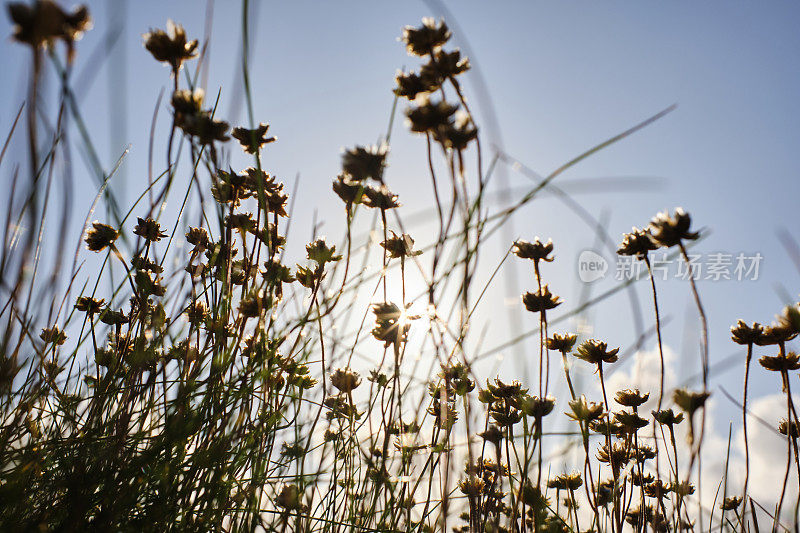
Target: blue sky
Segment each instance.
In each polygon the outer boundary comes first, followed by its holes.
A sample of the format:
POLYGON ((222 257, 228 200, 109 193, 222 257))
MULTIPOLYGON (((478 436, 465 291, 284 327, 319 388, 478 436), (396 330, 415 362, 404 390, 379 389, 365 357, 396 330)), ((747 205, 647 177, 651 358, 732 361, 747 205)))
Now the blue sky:
MULTIPOLYGON (((616 242, 633 225, 643 226, 658 211, 683 205, 709 234, 696 248, 704 253, 762 253, 759 281, 700 281, 700 290, 710 316, 712 364, 737 351, 727 332, 738 317, 768 323, 783 304, 777 285, 797 299, 799 274, 775 233, 782 228, 798 235, 800 108, 800 65, 795 56, 800 47, 800 6, 793 2, 673 1, 445 2, 453 16, 454 44, 471 50, 491 99, 480 99, 475 72, 466 74, 466 92, 475 109, 488 146, 502 141, 506 153, 544 175, 575 155, 676 102, 679 108, 658 122, 576 166, 557 180, 594 218, 608 212, 606 229, 616 242), (613 187, 585 188, 587 178, 602 184, 607 177, 641 178, 641 185, 629 190, 613 187)), ((279 142, 268 147, 265 165, 290 184, 300 175, 297 233, 310 236, 312 216, 325 221, 320 232, 335 236, 342 228, 341 206, 330 190, 343 147, 374 142, 387 130, 395 70, 418 65, 398 41, 403 26, 442 12, 436 4, 420 2, 253 2, 251 71, 256 121, 269 122, 279 142)), ((171 18, 185 26, 190 37, 203 38, 206 10, 205 2, 89 1, 96 27, 79 42, 75 86, 86 88, 81 107, 105 167, 109 169, 127 144, 132 148, 113 187, 130 202, 146 183, 147 146, 151 119, 160 90, 169 91, 168 70, 143 50, 141 34, 171 18)), ((543 197, 519 212, 507 234, 513 238, 553 237, 557 260, 543 274, 567 303, 575 302, 582 287, 576 276, 577 255, 595 244, 595 234, 556 199, 543 197)), ((220 115, 234 125, 246 122, 239 82, 241 3, 217 1, 213 7, 208 95, 212 100, 220 89, 220 115)), ((408 133, 399 119, 395 124, 387 181, 410 213, 432 206, 422 140, 408 133)), ((663 309, 671 318, 664 335, 680 361, 679 376, 697 372, 697 322, 687 283, 672 279, 660 285, 663 309)), ((0 59, 6 82, 0 85, 0 131, 7 131, 25 94, 28 52, 6 39, 0 59)), ((633 343, 628 299, 618 295, 600 312, 592 313, 593 334, 623 347, 633 343)), ((507 302, 519 298, 502 283, 486 302, 482 321, 493 317, 490 348, 514 334, 505 317, 507 302)), ((509 168, 496 179, 494 186, 528 187, 531 181, 509 168)), ((713 381, 737 392, 742 373, 739 363, 713 381)), ((504 274, 516 277, 519 290, 533 289, 525 268, 505 266, 504 274)), ((87 170, 78 163, 75 174, 79 190, 95 190, 87 170)), ((773 377, 755 371, 754 386, 774 393, 773 377)), ((77 228, 94 194, 76 198, 77 228)), ((511 373, 522 365, 509 350, 500 371, 511 373)), ((591 286, 594 295, 615 285, 610 277, 591 286)), ((510 243, 499 239, 489 244, 499 258, 510 243)), ((159 112, 162 133, 169 113, 163 103, 159 112)), ((10 35, 10 24, 2 17, 0 35, 10 35)), ((522 326, 533 328, 535 319, 526 315, 522 326)), ((644 306, 648 301, 644 284, 639 291, 644 306)), ((3 184, 10 179, 7 166, 2 171, 3 184)))

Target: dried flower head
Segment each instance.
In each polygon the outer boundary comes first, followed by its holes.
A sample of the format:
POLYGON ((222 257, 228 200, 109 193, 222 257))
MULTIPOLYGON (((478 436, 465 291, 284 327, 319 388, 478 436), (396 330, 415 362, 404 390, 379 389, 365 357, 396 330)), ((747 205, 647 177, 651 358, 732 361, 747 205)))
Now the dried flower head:
POLYGON ((683 413, 679 413, 675 414, 673 410, 671 408, 658 411, 652 411, 652 415, 656 421, 663 425, 672 426, 680 423, 684 418, 683 413))
POLYGON ((387 252, 390 258, 401 258, 417 256, 422 254, 424 252, 413 250, 414 239, 409 235, 404 233, 399 236, 393 231, 390 230, 392 235, 380 244, 387 252))
POLYGON ((422 19, 422 25, 418 27, 406 26, 403 30, 402 40, 405 42, 409 54, 420 56, 431 55, 448 41, 451 35, 449 29, 443 20, 437 22, 435 19, 426 17, 422 19))
POLYGON ((583 482, 580 473, 575 472, 568 474, 562 474, 548 481, 547 486, 548 488, 552 488, 558 490, 569 490, 574 491, 581 487, 583 482))
POLYGON ((143 238, 148 242, 157 242, 168 235, 161 230, 159 222, 149 216, 145 219, 137 216, 138 223, 135 227, 133 233, 143 238))
POLYGON ((541 289, 536 291, 535 293, 527 292, 522 296, 523 303, 528 311, 536 313, 537 312, 543 312, 556 307, 562 303, 562 300, 557 296, 550 293, 548 285, 544 285, 541 289))
POLYGON ((342 156, 342 167, 343 171, 351 180, 358 181, 362 181, 370 178, 382 182, 383 170, 386 164, 386 158, 388 151, 388 145, 374 146, 357 146, 344 152, 342 156))
POLYGON ((380 187, 365 186, 364 191, 366 198, 363 203, 369 207, 385 210, 396 208, 400 206, 397 195, 391 192, 385 185, 381 184, 380 187))
POLYGON ((607 443, 600 446, 597 453, 597 458, 599 462, 612 464, 617 468, 622 468, 631 458, 627 448, 623 443, 616 442, 611 445, 610 452, 607 443))
POLYGON ((609 351, 607 343, 594 339, 589 339, 580 344, 573 355, 591 364, 612 363, 617 361, 618 357, 619 347, 609 351))
POLYGON ((796 337, 798 335, 793 330, 782 325, 773 324, 769 326, 763 326, 761 334, 755 342, 758 346, 778 345, 786 343, 796 337))
POLYGON ((398 96, 406 98, 413 101, 418 95, 430 93, 438 88, 427 79, 413 72, 406 73, 399 70, 395 78, 397 85, 393 92, 398 96))
POLYGON ((298 488, 295 484, 285 484, 276 498, 275 503, 280 507, 288 511, 301 511, 306 509, 306 507, 302 502, 302 495, 298 488))
POLYGON ((518 404, 520 408, 526 415, 539 419, 549 414, 553 411, 555 403, 555 398, 548 396, 544 398, 540 398, 537 396, 531 396, 525 395, 518 404))
POLYGON ((157 61, 168 63, 171 67, 174 75, 181 69, 184 61, 194 58, 197 54, 198 40, 187 41, 185 30, 181 25, 175 23, 171 20, 167 20, 167 31, 159 29, 152 30, 143 35, 144 43, 145 48, 150 52, 157 61))
POLYGON ((676 389, 673 394, 673 399, 674 403, 691 417, 699 408, 703 407, 707 399, 711 394, 707 392, 695 392, 684 389, 676 389))
POLYGON ((92 28, 92 21, 86 6, 82 4, 70 13, 66 12, 57 4, 50 0, 37 0, 31 5, 21 2, 12 2, 7 5, 8 13, 14 25, 12 38, 18 42, 29 45, 35 49, 51 45, 57 39, 63 40, 67 46, 69 63, 74 59, 74 42, 80 39, 83 33, 92 28))
POLYGON ((103 250, 108 247, 112 246, 115 241, 119 237, 119 233, 111 226, 95 221, 92 228, 88 230, 85 240, 88 250, 98 252, 103 250))
POLYGON ((616 402, 624 406, 637 408, 647 401, 649 397, 649 393, 642 395, 638 389, 627 389, 616 392, 615 398, 616 402))
POLYGON ((455 117, 455 121, 440 127, 434 131, 434 139, 448 149, 459 151, 466 149, 470 143, 477 138, 478 132, 468 115, 461 111, 457 111, 455 117))
POLYGON ((546 345, 548 349, 561 352, 565 354, 570 352, 576 343, 577 335, 573 334, 552 334, 554 335, 546 340, 546 345))
POLYGON ((242 127, 237 127, 233 129, 231 134, 240 144, 245 152, 252 154, 258 154, 263 145, 277 141, 276 137, 265 137, 270 124, 261 123, 254 129, 249 129, 242 127))
POLYGON ((720 509, 727 511, 736 510, 740 505, 742 501, 742 498, 738 496, 728 497, 724 498, 723 502, 720 506, 720 509))
POLYGON ((434 133, 440 128, 448 126, 452 123, 457 107, 450 104, 443 100, 436 102, 431 102, 428 98, 424 98, 422 102, 415 106, 410 107, 406 111, 407 122, 409 127, 412 132, 421 133, 434 133))
POLYGON ((778 317, 778 322, 780 326, 795 333, 800 333, 800 303, 796 303, 792 305, 785 306, 782 312, 778 317))
POLYGON ((40 338, 47 344, 52 344, 56 346, 64 344, 67 338, 66 334, 56 326, 51 327, 42 329, 40 333, 40 338))
POLYGON ((372 305, 372 310, 376 318, 376 323, 372 331, 373 336, 377 339, 384 342, 387 347, 393 344, 397 346, 405 341, 407 333, 410 328, 410 320, 417 317, 408 316, 406 310, 401 310, 396 304, 389 302, 383 302, 372 305))
POLYGON ((513 245, 512 252, 519 257, 523 259, 530 259, 536 262, 542 260, 547 262, 551 262, 555 259, 549 255, 553 252, 553 244, 550 238, 546 243, 542 243, 537 236, 533 243, 522 240, 515 241, 513 245))
POLYGON ((493 424, 489 424, 487 430, 484 431, 478 434, 481 438, 498 446, 503 438, 503 434, 497 426, 493 424))
POLYGON ((736 325, 731 327, 731 337, 734 342, 741 345, 747 345, 756 344, 761 338, 763 331, 763 327, 757 323, 753 323, 752 326, 748 326, 743 320, 738 320, 736 325))
POLYGON ((696 232, 690 232, 691 219, 690 215, 681 208, 677 208, 671 217, 667 211, 658 213, 651 221, 648 229, 651 234, 653 239, 659 246, 668 247, 679 245, 684 240, 695 240, 700 235, 696 232))
POLYGON ((636 432, 640 429, 648 425, 648 421, 644 419, 634 412, 621 411, 613 413, 614 423, 623 429, 628 434, 632 434, 636 432))
POLYGON ((468 57, 462 58, 459 48, 451 51, 438 50, 434 53, 428 63, 422 66, 420 73, 421 77, 437 87, 441 85, 445 80, 449 79, 455 81, 454 78, 470 69, 471 67, 468 57))
POLYGON ((617 250, 617 254, 627 256, 635 256, 641 259, 647 256, 648 252, 657 249, 658 245, 654 241, 649 230, 644 230, 633 227, 631 232, 624 234, 622 242, 617 250))
POLYGON ((764 356, 759 359, 759 364, 766 369, 770 371, 782 372, 786 372, 800 369, 800 356, 793 352, 787 352, 787 353, 774 356, 764 356))
POLYGON ((364 186, 357 181, 351 179, 346 175, 339 175, 333 182, 332 186, 333 190, 345 203, 348 210, 355 204, 360 203, 364 192, 364 186))
POLYGON ((331 376, 331 382, 333 386, 343 393, 350 393, 360 385, 361 381, 360 375, 350 369, 343 369, 339 368, 331 376))
POLYGON ((87 296, 82 296, 77 299, 75 307, 78 311, 84 312, 90 315, 94 315, 100 313, 105 303, 105 299, 100 299, 87 296))
POLYGON ((209 235, 205 228, 199 227, 190 227, 189 231, 185 235, 188 243, 194 246, 194 251, 199 252, 203 251, 209 247, 210 243, 209 235))
POLYGON ((578 398, 569 402, 571 412, 566 413, 568 417, 576 421, 583 422, 591 422, 598 419, 603 416, 604 411, 604 407, 601 403, 587 402, 585 396, 582 395, 578 398))
POLYGON ((335 253, 337 247, 327 245, 324 239, 320 238, 306 246, 307 256, 308 259, 317 263, 320 269, 323 269, 327 263, 341 260, 342 256, 335 253))

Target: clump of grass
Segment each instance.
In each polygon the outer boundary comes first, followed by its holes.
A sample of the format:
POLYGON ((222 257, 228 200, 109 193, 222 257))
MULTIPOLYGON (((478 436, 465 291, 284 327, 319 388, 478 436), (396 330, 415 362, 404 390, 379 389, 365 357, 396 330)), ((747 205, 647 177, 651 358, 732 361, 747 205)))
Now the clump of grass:
MULTIPOLYGON (((177 24, 145 34, 145 49, 170 67, 172 118, 163 171, 125 214, 106 196, 108 217, 85 228, 82 254, 97 254, 97 267, 83 283, 74 267, 68 286, 39 293, 37 278, 42 239, 17 240, 8 221, 0 269, 3 281, 0 393, 0 529, 85 530, 432 531, 579 531, 759 530, 746 475, 741 494, 722 494, 719 519, 710 510, 705 523, 699 481, 708 387, 707 318, 691 274, 691 288, 703 325, 703 390, 674 390, 668 408, 658 295, 648 253, 660 247, 675 247, 688 264, 686 241, 697 239, 687 212, 660 213, 646 229, 625 234, 618 252, 644 261, 649 273, 660 360, 659 391, 607 390, 605 369, 619 362, 619 348, 567 332, 550 334, 547 313, 565 303, 545 283, 543 264, 553 262, 553 242, 515 240, 483 288, 473 281, 488 234, 534 197, 542 184, 511 208, 490 215, 483 202, 487 183, 478 128, 459 81, 471 66, 457 49, 447 49, 452 34, 444 22, 427 19, 402 33, 407 50, 423 62, 418 70, 397 74, 395 96, 408 101, 407 125, 425 144, 438 224, 432 244, 418 249, 402 222, 399 197, 390 190, 389 142, 347 149, 331 189, 344 205, 346 232, 340 249, 322 238, 311 239, 299 264, 291 265, 286 256, 292 201, 283 182, 264 168, 262 156, 274 141, 266 123, 231 128, 188 75, 182 85, 180 72, 198 57, 198 44, 177 24), (534 291, 522 295, 523 306, 538 317, 538 378, 533 385, 475 375, 475 353, 467 342, 472 314, 510 253, 533 263, 534 291), (558 425, 557 418, 576 425, 577 472, 546 459, 548 429, 558 425), (566 414, 558 412, 550 388, 550 351, 559 353, 569 391, 566 414), (594 367, 601 397, 588 399, 575 388, 570 371, 572 357, 594 367), (350 268, 358 260, 366 268, 375 256, 372 241, 353 242, 352 227, 364 227, 366 209, 382 235, 379 269, 350 268), (177 220, 166 220, 164 206, 185 171, 187 183, 177 220), (412 335, 423 338, 433 364, 427 374, 408 353, 412 335), (254 160, 249 168, 231 169, 224 147, 235 145, 254 160), (423 279, 423 294, 407 293, 407 277, 423 279), (367 372, 358 372, 354 359, 368 350, 367 372), (679 425, 688 426, 689 444, 675 437, 679 425), (658 401, 650 415, 643 408, 652 393, 658 401), (187 201, 192 189, 202 198, 195 206, 187 201), (372 303, 359 307, 365 293, 372 303), (194 209, 197 223, 186 222, 194 209)), ((73 113, 68 75, 64 76, 56 131, 43 159, 35 113, 44 51, 60 69, 55 42, 65 42, 67 70, 74 60, 76 37, 90 26, 88 9, 67 12, 45 0, 9 6, 16 39, 33 50, 28 130, 30 179, 22 206, 10 195, 7 221, 29 219, 29 237, 42 230, 49 203, 40 177, 56 173, 64 113, 73 113)), ((747 385, 754 346, 776 346, 778 353, 758 359, 763 368, 779 373, 788 408, 777 430, 787 441, 786 468, 772 526, 778 529, 793 461, 799 476, 798 420, 789 385, 800 364, 786 344, 800 332, 800 307, 795 303, 771 326, 736 324, 732 340, 747 347, 742 413, 748 462, 747 385)), ((560 167, 548 180, 623 134, 560 167)))

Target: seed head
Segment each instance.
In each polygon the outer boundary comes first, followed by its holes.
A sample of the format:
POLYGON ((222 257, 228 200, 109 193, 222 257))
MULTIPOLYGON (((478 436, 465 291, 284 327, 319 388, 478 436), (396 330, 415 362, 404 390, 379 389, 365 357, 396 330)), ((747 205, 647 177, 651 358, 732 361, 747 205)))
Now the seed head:
POLYGON ((622 242, 617 251, 617 255, 631 256, 635 256, 640 259, 646 258, 648 252, 658 248, 651 235, 649 230, 644 230, 633 227, 632 232, 624 234, 622 242))
POLYGON ((448 126, 452 123, 457 107, 449 104, 443 100, 434 103, 426 98, 423 102, 406 110, 407 122, 409 127, 412 132, 421 133, 434 133, 440 128, 448 126))
POLYGON ((774 356, 764 356, 759 359, 759 364, 766 369, 770 371, 782 372, 786 372, 800 369, 800 356, 793 352, 787 352, 787 353, 774 356))
POLYGON ((542 289, 538 290, 534 293, 528 292, 522 296, 523 303, 528 311, 536 313, 537 312, 541 313, 542 312, 556 307, 562 303, 562 300, 558 296, 551 294, 547 285, 543 285, 542 289))
POLYGON ((402 40, 406 45, 409 54, 420 56, 431 55, 449 40, 451 33, 443 20, 437 21, 432 18, 422 18, 422 25, 418 27, 406 26, 403 30, 402 40))
POLYGON ((615 424, 622 428, 627 434, 634 434, 640 429, 648 425, 648 421, 644 419, 634 412, 621 411, 613 414, 615 424))
POLYGON ((763 327, 761 334, 755 342, 758 346, 779 345, 788 342, 797 336, 797 333, 791 329, 782 325, 773 324, 773 325, 763 327))
POLYGON ((354 204, 360 203, 364 192, 364 186, 358 182, 349 178, 347 175, 339 175, 333 182, 332 186, 333 190, 345 203, 349 211, 350 207, 354 204))
POLYGON ((794 441, 800 437, 800 429, 797 424, 794 420, 781 419, 779 423, 778 430, 780 433, 786 436, 790 436, 794 441))
POLYGON ((583 422, 591 422, 598 419, 603 416, 604 408, 601 403, 587 402, 585 396, 582 395, 578 398, 569 402, 571 412, 566 413, 568 417, 576 421, 583 422))
POLYGON ((88 250, 98 252, 103 250, 107 247, 112 246, 115 241, 119 236, 119 233, 111 226, 95 221, 92 228, 88 230, 85 240, 88 250))
POLYGON ((344 152, 342 156, 342 165, 343 173, 347 175, 353 181, 362 181, 370 178, 382 182, 383 172, 386 162, 386 158, 388 151, 388 145, 374 146, 357 146, 344 152))
POLYGON ((549 256, 553 250, 553 245, 552 240, 548 239, 547 243, 542 243, 537 236, 533 243, 522 240, 515 241, 512 250, 514 254, 523 259, 530 259, 536 262, 542 260, 547 262, 551 262, 555 259, 549 256))
POLYGON ((331 376, 331 384, 343 393, 350 393, 360 385, 361 381, 359 374, 349 369, 343 369, 339 368, 331 376))
POLYGON ((690 232, 691 219, 690 215, 681 208, 677 208, 672 216, 666 211, 657 214, 651 221, 648 230, 651 234, 653 239, 659 246, 668 247, 679 245, 684 240, 696 240, 700 234, 696 232, 690 232))
POLYGON ((678 424, 682 421, 684 417, 682 413, 675 414, 673 410, 671 408, 658 411, 652 411, 652 415, 656 421, 663 425, 672 426, 678 424))
POLYGON ((391 192, 385 185, 381 184, 380 187, 365 186, 364 191, 366 199, 363 203, 369 207, 385 210, 396 208, 401 205, 397 200, 397 195, 391 192))
POLYGON ((609 351, 606 343, 595 339, 590 339, 583 342, 576 350, 574 355, 580 359, 592 364, 611 363, 616 362, 618 358, 619 347, 609 351))
POLYGON ((44 328, 40 333, 40 338, 47 344, 52 344, 55 346, 63 345, 67 338, 66 334, 56 326, 53 326, 49 328, 44 328))
POLYGON ((639 407, 649 399, 649 393, 642 395, 638 389, 629 389, 625 390, 617 391, 615 398, 616 402, 627 407, 639 407))
POLYGON ((399 236, 393 231, 391 231, 392 236, 379 244, 388 252, 390 258, 400 258, 417 256, 422 254, 424 252, 413 250, 414 239, 409 234, 402 234, 399 236))
POLYGON ((546 345, 548 349, 561 352, 565 354, 570 352, 576 343, 577 335, 571 334, 566 334, 562 335, 558 334, 552 334, 554 335, 546 340, 546 345))
POLYGON ((693 392, 686 389, 676 389, 673 394, 673 399, 674 403, 691 417, 697 410, 703 406, 710 395, 708 392, 693 392))
POLYGON ((68 50, 68 61, 72 61, 74 57, 74 42, 80 39, 83 33, 92 28, 92 21, 86 6, 82 4, 70 13, 66 12, 57 4, 50 0, 38 0, 31 5, 20 2, 12 2, 7 5, 9 15, 14 25, 12 38, 18 42, 29 45, 35 49, 51 46, 53 42, 59 39, 64 41, 68 50))
POLYGON ((233 129, 231 134, 240 144, 245 152, 252 154, 257 154, 265 144, 271 143, 277 141, 276 137, 265 137, 270 124, 261 123, 254 129, 249 129, 242 127, 237 127, 233 129))
POLYGON ((741 345, 750 345, 758 343, 761 338, 763 331, 763 327, 759 324, 754 322, 752 326, 748 326, 743 320, 738 320, 736 325, 731 327, 731 337, 734 342, 741 345))
POLYGON ((138 223, 134 229, 134 234, 135 234, 143 238, 148 242, 157 242, 168 235, 160 229, 160 225, 157 221, 150 217, 145 218, 137 217, 138 223))
POLYGON ((167 31, 159 29, 151 30, 150 32, 143 35, 145 48, 150 52, 157 61, 168 63, 171 67, 175 76, 180 69, 184 61, 194 58, 197 54, 198 40, 187 41, 185 30, 181 25, 175 24, 172 20, 167 20, 167 31))
POLYGON ((100 299, 87 296, 82 296, 77 299, 75 307, 78 311, 84 312, 90 315, 94 315, 100 313, 105 303, 104 299, 100 299))

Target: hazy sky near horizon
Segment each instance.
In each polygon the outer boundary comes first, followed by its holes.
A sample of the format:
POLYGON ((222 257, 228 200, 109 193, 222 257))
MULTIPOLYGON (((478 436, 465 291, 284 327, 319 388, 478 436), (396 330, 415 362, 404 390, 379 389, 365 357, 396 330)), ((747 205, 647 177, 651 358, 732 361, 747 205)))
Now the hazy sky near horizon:
MULTIPOLYGON (((737 318, 768 323, 784 304, 782 290, 797 298, 800 273, 775 233, 782 229, 798 238, 800 107, 800 5, 794 2, 691 1, 615 1, 445 2, 456 45, 469 50, 474 69, 465 76, 466 94, 475 109, 488 149, 500 144, 507 153, 543 176, 583 151, 675 103, 678 109, 654 124, 574 167, 557 180, 589 214, 600 219, 615 242, 633 225, 644 226, 656 212, 683 205, 708 235, 696 248, 703 254, 762 254, 758 281, 699 281, 710 320, 712 365, 737 352, 727 332, 737 318), (607 178, 630 177, 637 185, 623 189, 607 178)), ((438 4, 421 2, 252 2, 250 68, 256 121, 269 122, 279 142, 268 147, 265 166, 289 183, 300 176, 297 231, 308 236, 313 215, 326 222, 320 230, 334 236, 341 227, 341 206, 330 189, 343 147, 374 142, 387 132, 395 71, 419 65, 398 40, 404 25, 444 13, 438 4)), ((130 143, 131 150, 113 187, 130 203, 145 185, 149 130, 159 91, 170 89, 169 72, 143 49, 141 34, 172 19, 184 25, 190 37, 202 39, 206 26, 207 2, 88 1, 96 25, 79 44, 72 86, 83 96, 79 103, 106 170, 130 143)), ((509 231, 510 238, 553 237, 557 260, 543 272, 552 287, 570 304, 584 288, 575 276, 580 251, 596 248, 611 263, 613 256, 597 246, 594 231, 554 197, 542 197, 517 214, 509 231)), ((221 117, 235 125, 247 123, 241 88, 241 2, 213 2, 207 94, 213 100, 219 91, 221 117)), ((394 125, 387 180, 410 214, 433 205, 421 138, 412 136, 398 119, 394 125)), ((671 279, 661 284, 663 308, 670 319, 664 335, 680 361, 679 378, 697 373, 697 320, 687 282, 671 279)), ((0 59, 5 81, 0 86, 0 132, 7 132, 25 94, 28 52, 5 38, 0 59)), ((621 294, 591 316, 593 335, 625 347, 633 342, 629 301, 621 294)), ((486 347, 497 346, 515 333, 503 318, 510 301, 519 309, 519 295, 500 282, 486 306, 498 332, 486 347)), ((524 190, 532 182, 511 167, 504 167, 493 186, 524 190)), ((714 383, 738 392, 742 365, 738 360, 727 372, 714 376, 714 383)), ((74 174, 81 190, 97 190, 80 163, 74 174)), ((529 274, 518 264, 514 273, 519 290, 533 289, 529 274)), ((614 287, 613 264, 606 278, 591 285, 593 295, 614 287)), ((774 377, 755 371, 754 385, 774 393, 774 377)), ((76 198, 79 225, 94 194, 76 198)), ((160 107, 160 127, 168 129, 165 97, 160 107)), ((0 35, 10 36, 10 22, 2 17, 0 35)), ((492 243, 500 257, 511 242, 492 243)), ((638 292, 644 306, 649 300, 643 283, 638 292)), ((533 316, 524 317, 524 329, 535 327, 533 316)), ((11 178, 8 168, 2 168, 3 184, 11 178)))

